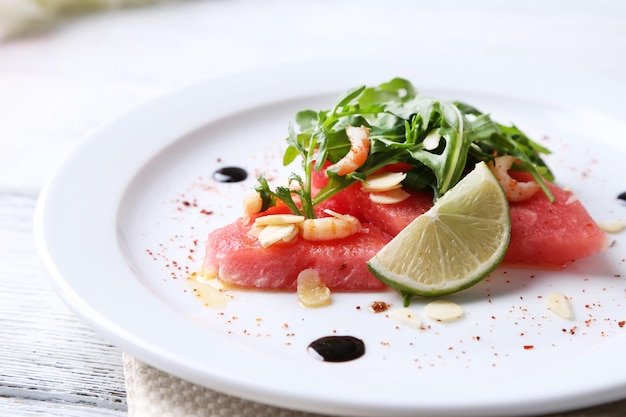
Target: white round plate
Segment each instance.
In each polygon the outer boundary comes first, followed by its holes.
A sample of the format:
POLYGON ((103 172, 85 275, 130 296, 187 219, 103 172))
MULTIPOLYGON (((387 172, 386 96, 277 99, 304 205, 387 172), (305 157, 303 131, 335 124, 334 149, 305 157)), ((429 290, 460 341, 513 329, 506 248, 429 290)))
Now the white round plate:
POLYGON ((503 123, 512 122, 554 151, 548 160, 560 184, 572 188, 597 221, 625 220, 626 206, 616 197, 626 190, 626 122, 617 115, 626 92, 623 84, 497 65, 460 67, 443 59, 393 59, 358 67, 328 63, 306 63, 242 74, 198 84, 144 105, 96 132, 64 163, 42 193, 35 220, 39 250, 60 296, 82 319, 115 344, 156 368, 224 393, 286 408, 347 416, 467 416, 526 415, 572 409, 626 397, 626 277, 624 234, 610 235, 611 247, 605 252, 556 271, 515 269, 503 266, 477 286, 449 297, 465 309, 465 318, 448 324, 429 321, 421 311, 428 300, 415 300, 411 306, 424 321, 421 331, 400 325, 384 313, 375 314, 367 308, 375 301, 386 301, 393 311, 402 304, 396 292, 335 294, 328 308, 308 309, 299 306, 295 294, 229 291, 230 300, 220 307, 208 307, 195 296, 190 276, 201 268, 205 238, 210 230, 231 222, 241 215, 241 199, 253 186, 259 172, 276 179, 297 168, 281 166, 288 125, 297 110, 329 108, 340 91, 362 84, 375 85, 398 75, 411 80, 423 93, 470 102, 503 123), (346 363, 328 363, 313 358, 306 350, 311 341, 325 335, 352 335, 365 341, 366 355, 346 363), (571 298, 576 318, 570 322, 552 314, 545 304, 546 295, 559 291, 571 298), (222 183, 212 180, 212 172, 226 166, 241 166, 251 175, 242 183, 222 183))

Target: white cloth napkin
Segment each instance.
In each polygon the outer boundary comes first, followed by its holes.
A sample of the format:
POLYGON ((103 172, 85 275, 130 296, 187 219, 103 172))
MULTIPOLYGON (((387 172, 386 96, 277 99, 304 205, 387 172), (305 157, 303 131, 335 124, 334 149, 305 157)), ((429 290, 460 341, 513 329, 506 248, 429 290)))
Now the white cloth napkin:
MULTIPOLYGON (((313 414, 274 407, 242 399, 217 392, 188 382, 158 370, 138 360, 129 354, 124 354, 124 370, 126 381, 128 412, 128 417, 323 417, 317 414, 313 414)), ((621 417, 626 416, 626 400, 600 406, 569 412, 553 414, 543 417, 621 417)))
POLYGON ((217 392, 188 382, 158 370, 140 361, 128 354, 124 354, 124 370, 126 382, 128 413, 128 417, 322 417, 318 415, 283 409, 245 400, 217 392))

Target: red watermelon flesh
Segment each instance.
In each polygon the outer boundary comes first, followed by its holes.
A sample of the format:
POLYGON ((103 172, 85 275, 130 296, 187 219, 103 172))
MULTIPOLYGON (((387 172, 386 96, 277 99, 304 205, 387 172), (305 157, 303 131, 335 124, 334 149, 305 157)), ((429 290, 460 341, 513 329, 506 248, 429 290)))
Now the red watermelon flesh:
POLYGON ((608 242, 606 236, 572 192, 564 190, 552 184, 548 184, 556 200, 551 203, 541 190, 528 200, 510 204, 510 212, 512 229, 510 242, 504 262, 509 264, 528 265, 558 268, 578 259, 590 256, 606 249, 608 242))
MULTIPOLYGON (((424 191, 409 191, 410 197, 403 201, 395 204, 379 204, 372 201, 369 193, 362 191, 362 185, 357 182, 334 196, 322 202, 318 207, 332 210, 338 213, 353 215, 363 222, 373 223, 385 232, 394 236, 404 228, 414 219, 428 210, 433 205, 433 193, 424 191)), ((312 183, 314 190, 318 191, 329 181, 323 172, 314 171, 312 183)))
MULTIPOLYGON (((510 212, 512 227, 510 243, 503 263, 525 266, 559 268, 574 260, 590 256, 603 250, 607 247, 606 235, 595 222, 584 207, 571 192, 552 184, 547 184, 557 200, 551 203, 543 192, 539 191, 530 199, 520 202, 510 202, 510 212)), ((321 204, 339 212, 343 209, 356 210, 347 212, 375 225, 394 236, 414 219, 432 207, 432 192, 412 192, 409 198, 400 203, 390 205, 378 204, 371 201, 368 193, 361 190, 360 184, 355 184, 345 192, 339 193, 321 204)), ((528 174, 513 174, 520 182, 532 179, 528 174)), ((323 184, 318 180, 318 186, 323 184)))
MULTIPOLYGON (((392 205, 374 204, 358 182, 315 208, 318 213, 327 208, 343 214, 352 214, 362 221, 366 231, 341 240, 322 242, 309 242, 298 237, 293 241, 262 248, 257 239, 247 234, 253 219, 241 220, 212 232, 208 239, 203 270, 207 275, 217 275, 226 283, 237 287, 295 291, 297 275, 304 269, 311 268, 318 270, 328 288, 335 291, 361 291, 381 289, 385 286, 367 270, 366 261, 372 257, 396 234, 432 206, 432 192, 412 192, 408 200, 392 205)), ((607 245, 606 236, 571 192, 562 189, 555 185, 548 185, 557 200, 552 204, 541 190, 526 201, 510 203, 512 230, 510 244, 503 263, 535 267, 559 268, 574 260, 592 255, 605 249, 607 245)), ((263 214, 289 212, 287 207, 280 205, 263 214)), ((315 188, 323 186, 325 179, 318 173, 315 188)))
POLYGON ((372 257, 392 238, 373 225, 363 224, 364 231, 344 239, 321 242, 310 242, 298 237, 290 242, 275 244, 264 249, 255 237, 249 235, 250 224, 240 220, 229 225, 211 232, 208 239, 203 269, 203 273, 210 276, 217 276, 225 283, 237 287, 258 289, 295 291, 298 274, 303 270, 309 268, 317 270, 327 287, 333 291, 372 291, 386 287, 368 271, 366 261, 372 257))
POLYGON ((384 204, 374 203, 370 198, 369 193, 362 191, 360 184, 355 184, 345 192, 340 193, 321 203, 320 205, 341 213, 341 209, 346 209, 355 210, 345 212, 358 217, 362 221, 372 223, 394 237, 414 219, 425 212, 432 207, 433 201, 433 196, 432 192, 409 191, 410 195, 407 199, 401 202, 393 204, 384 204))

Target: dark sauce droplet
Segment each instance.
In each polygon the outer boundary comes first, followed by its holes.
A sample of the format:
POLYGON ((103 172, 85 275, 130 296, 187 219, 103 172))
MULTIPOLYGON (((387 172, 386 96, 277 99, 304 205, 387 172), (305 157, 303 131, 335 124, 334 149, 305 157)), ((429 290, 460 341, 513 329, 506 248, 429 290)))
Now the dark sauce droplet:
POLYGON ((308 347, 309 351, 313 351, 315 356, 320 358, 324 361, 331 362, 343 362, 356 359, 364 355, 365 351, 365 346, 362 340, 351 336, 325 336, 310 343, 308 347))
POLYGON ((242 168, 238 167, 224 167, 215 171, 212 176, 216 181, 230 183, 235 182, 239 182, 243 181, 247 178, 248 174, 246 170, 242 168))
POLYGON ((623 192, 618 195, 618 199, 623 200, 621 201, 626 201, 626 192, 623 192))

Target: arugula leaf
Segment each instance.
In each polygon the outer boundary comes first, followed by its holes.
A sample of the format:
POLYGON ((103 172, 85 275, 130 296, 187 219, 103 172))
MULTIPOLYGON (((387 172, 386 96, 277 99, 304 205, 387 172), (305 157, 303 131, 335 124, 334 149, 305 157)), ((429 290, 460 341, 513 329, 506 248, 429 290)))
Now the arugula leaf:
POLYGON ((411 82, 400 77, 373 87, 360 86, 349 89, 339 96, 331 109, 317 111, 305 110, 296 113, 295 124, 288 127, 287 147, 282 161, 286 166, 301 156, 304 179, 293 173, 289 181, 298 185, 294 188, 278 187, 273 192, 264 178, 260 176, 257 188, 265 209, 280 199, 295 213, 315 218, 314 207, 357 181, 364 181, 366 177, 391 164, 403 163, 410 166, 403 186, 415 189, 432 188, 436 199, 454 186, 471 166, 479 161, 491 161, 497 155, 513 155, 521 162, 517 168, 530 173, 548 197, 554 199, 545 181, 553 181, 553 176, 540 154, 550 154, 549 150, 530 139, 515 126, 506 126, 493 121, 490 116, 465 103, 443 101, 420 95, 411 82), (350 142, 346 133, 346 126, 363 126, 370 129, 370 152, 365 163, 354 172, 341 177, 331 170, 326 171, 329 181, 316 195, 312 197, 311 180, 313 172, 323 170, 325 165, 336 163, 350 151, 350 142), (299 204, 293 199, 294 195, 299 196, 299 204))
MULTIPOLYGON (((471 143, 466 138, 464 134, 464 120, 462 114, 453 104, 425 98, 417 98, 413 107, 427 120, 431 120, 428 124, 432 129, 436 129, 440 139, 444 141, 445 145, 440 153, 427 150, 423 146, 410 153, 413 157, 427 166, 434 172, 437 179, 437 185, 434 189, 438 195, 442 195, 458 182, 464 170, 467 156, 467 149, 471 143)), ((424 130, 424 119, 420 125, 413 128, 424 130)))
POLYGON ((259 195, 262 201, 262 206, 259 212, 263 212, 271 207, 276 205, 276 195, 271 189, 264 175, 262 174, 257 178, 258 183, 255 187, 255 189, 259 195))
POLYGON ((495 122, 487 115, 482 113, 475 108, 463 103, 456 102, 455 104, 464 115, 472 115, 473 119, 466 117, 467 123, 466 133, 471 143, 476 145, 467 151, 477 160, 492 160, 494 154, 515 156, 519 160, 521 169, 529 173, 538 184, 550 201, 554 201, 554 197, 547 186, 546 181, 554 182, 554 176, 539 154, 551 154, 549 150, 535 142, 515 126, 505 126, 495 122))

